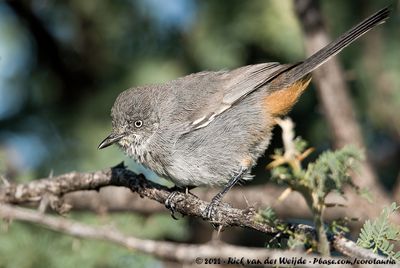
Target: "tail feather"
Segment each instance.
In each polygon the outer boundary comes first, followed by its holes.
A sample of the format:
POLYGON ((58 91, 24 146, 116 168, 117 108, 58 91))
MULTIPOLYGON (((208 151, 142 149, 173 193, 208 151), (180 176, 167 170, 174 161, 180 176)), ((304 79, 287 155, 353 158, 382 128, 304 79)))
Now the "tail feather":
POLYGON ((290 84, 300 79, 314 70, 334 56, 340 52, 344 48, 350 44, 376 26, 382 23, 384 23, 389 16, 390 12, 390 9, 386 7, 378 11, 357 25, 323 48, 318 51, 308 58, 302 62, 296 65, 288 71, 286 78, 287 78, 286 82, 290 84))

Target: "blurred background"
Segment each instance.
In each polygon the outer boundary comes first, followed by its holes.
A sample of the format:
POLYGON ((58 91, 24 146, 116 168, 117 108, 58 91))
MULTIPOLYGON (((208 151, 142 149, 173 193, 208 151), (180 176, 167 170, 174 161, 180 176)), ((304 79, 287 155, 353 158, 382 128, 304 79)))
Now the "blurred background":
MULTIPOLYGON (((97 151, 97 145, 111 130, 110 109, 118 94, 129 87, 166 81, 198 71, 228 69, 250 64, 273 61, 285 63, 301 60, 305 57, 303 35, 291 1, 263 0, 244 1, 188 0, 124 0, 104 1, 86 0, 52 1, 48 0, 22 1, 0 1, 0 174, 12 182, 23 182, 69 171, 91 171, 109 167, 123 161, 132 169, 157 180, 156 176, 152 175, 128 159, 115 147, 97 151)), ((345 50, 338 56, 345 71, 358 121, 361 125, 370 159, 382 182, 388 189, 393 188, 399 175, 400 162, 400 52, 399 10, 395 2, 392 16, 383 27, 379 27, 345 50)), ((163 263, 152 258, 103 243, 74 239, 26 224, 14 223, 0 231, 0 267, 137 267, 164 267, 163 263)), ((113 224, 136 236, 148 238, 195 242, 193 231, 197 223, 187 219, 175 221, 167 214, 152 216, 118 213, 100 216, 75 212, 68 216, 93 224, 113 224)), ((332 147, 332 139, 312 84, 290 114, 296 125, 296 132, 320 152, 332 147)), ((320 3, 325 22, 333 39, 372 13, 394 1, 367 1, 325 0, 320 3)), ((255 170, 257 177, 251 184, 263 183, 269 176, 264 168, 273 149, 281 145, 278 128, 270 148, 255 170)))

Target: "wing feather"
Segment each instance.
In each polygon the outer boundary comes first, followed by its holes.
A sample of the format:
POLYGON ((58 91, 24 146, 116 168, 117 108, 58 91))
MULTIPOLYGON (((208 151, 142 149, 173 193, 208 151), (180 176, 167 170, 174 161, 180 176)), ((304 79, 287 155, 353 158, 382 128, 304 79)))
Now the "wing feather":
POLYGON ((231 71, 220 72, 218 77, 219 83, 214 81, 215 85, 219 87, 215 89, 217 92, 222 92, 222 94, 214 94, 215 99, 210 99, 206 106, 201 107, 200 111, 197 111, 191 119, 190 125, 190 129, 197 129, 205 127, 215 119, 219 115, 233 106, 238 101, 245 97, 249 94, 265 85, 280 72, 280 70, 287 65, 282 65, 277 62, 273 62, 269 63, 266 63, 254 65, 250 65, 235 69, 231 71))

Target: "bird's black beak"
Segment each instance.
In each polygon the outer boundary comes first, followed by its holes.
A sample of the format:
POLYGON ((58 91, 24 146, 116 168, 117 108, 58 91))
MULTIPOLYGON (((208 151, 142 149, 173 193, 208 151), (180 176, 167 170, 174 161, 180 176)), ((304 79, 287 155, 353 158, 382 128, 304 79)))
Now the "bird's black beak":
POLYGON ((98 149, 102 149, 107 147, 117 142, 126 135, 124 134, 114 134, 112 133, 107 137, 99 144, 98 149))

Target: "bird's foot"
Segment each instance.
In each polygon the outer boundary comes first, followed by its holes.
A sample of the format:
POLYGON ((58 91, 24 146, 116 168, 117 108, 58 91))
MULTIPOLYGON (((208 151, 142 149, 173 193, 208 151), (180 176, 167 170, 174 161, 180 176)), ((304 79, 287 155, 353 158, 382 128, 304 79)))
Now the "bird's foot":
POLYGON ((176 196, 179 192, 178 191, 174 191, 170 193, 164 203, 166 208, 171 211, 171 217, 176 220, 178 220, 179 219, 175 216, 176 210, 176 204, 177 202, 181 202, 183 200, 182 196, 180 199, 176 200, 174 200, 176 196))
POLYGON ((203 218, 215 223, 213 223, 214 227, 218 219, 216 218, 215 217, 216 208, 220 205, 222 200, 224 196, 238 181, 242 179, 245 174, 248 170, 248 168, 246 167, 240 167, 240 170, 229 180, 227 184, 222 191, 218 192, 213 198, 210 203, 206 208, 203 213, 203 218))
MULTIPOLYGON (((222 196, 221 196, 217 194, 206 207, 203 213, 203 218, 211 221, 212 222, 217 222, 218 218, 216 218, 216 208, 220 205, 222 196)), ((213 223, 214 226, 218 226, 216 225, 213 223)))

